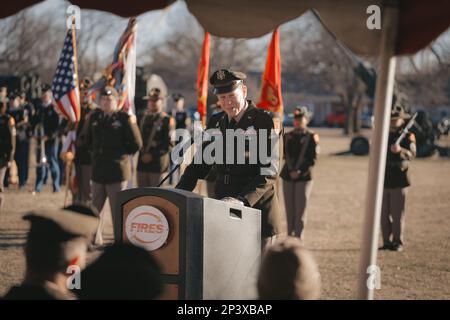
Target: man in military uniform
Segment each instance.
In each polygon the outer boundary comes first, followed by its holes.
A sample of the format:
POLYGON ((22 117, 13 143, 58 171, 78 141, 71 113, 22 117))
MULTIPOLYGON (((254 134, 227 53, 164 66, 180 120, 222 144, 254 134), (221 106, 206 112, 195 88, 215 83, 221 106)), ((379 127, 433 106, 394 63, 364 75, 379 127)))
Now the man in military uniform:
POLYGON ((37 152, 36 160, 38 164, 36 171, 36 177, 35 192, 41 192, 49 169, 50 170, 53 183, 53 192, 60 192, 60 172, 58 152, 60 129, 60 117, 55 109, 52 96, 51 87, 45 84, 42 88, 42 99, 36 107, 36 111, 33 120, 33 126, 36 134, 37 152), (41 145, 42 139, 45 145, 44 150, 45 154, 42 154, 41 145), (48 163, 41 163, 44 155, 48 163))
POLYGON ((80 91, 83 102, 81 106, 81 113, 79 122, 76 129, 75 152, 75 166, 76 178, 78 189, 75 195, 75 201, 83 203, 90 203, 92 199, 91 187, 92 167, 92 150, 86 146, 86 141, 89 119, 94 111, 97 109, 97 105, 92 100, 92 95, 88 94, 88 90, 92 84, 92 82, 89 78, 85 78, 80 86, 80 91))
POLYGON ((306 210, 308 199, 312 189, 313 184, 312 177, 312 169, 316 161, 319 138, 319 136, 307 127, 311 114, 305 106, 300 107, 296 107, 294 111, 294 129, 284 136, 284 148, 285 164, 280 175, 283 180, 283 187, 288 229, 288 235, 292 235, 304 240, 304 229, 306 221, 306 210))
POLYGON ((8 101, 8 90, 6 85, 0 85, 0 106, 5 105, 7 105, 8 101))
MULTIPOLYGON (((172 116, 174 120, 175 124, 175 129, 185 129, 190 127, 191 121, 189 117, 188 113, 185 109, 185 100, 183 95, 179 93, 172 94, 172 98, 174 102, 174 107, 172 112, 172 116)), ((172 185, 179 181, 180 171, 179 167, 170 177, 170 184, 172 185)), ((171 163, 170 164, 170 170, 172 170, 175 165, 170 158, 171 163)))
POLYGON ((86 145, 92 148, 92 203, 100 213, 100 221, 96 236, 95 244, 102 245, 103 243, 102 232, 105 219, 103 209, 106 199, 109 199, 113 221, 114 235, 117 240, 120 233, 121 225, 121 221, 120 212, 116 211, 115 201, 117 193, 127 188, 127 182, 131 177, 130 156, 142 148, 142 139, 136 121, 136 117, 123 112, 118 108, 119 96, 116 90, 112 87, 106 86, 101 93, 100 108, 92 113, 89 121, 86 139, 86 145))
MULTIPOLYGON (((265 172, 266 167, 259 156, 255 165, 249 162, 249 150, 250 140, 256 137, 259 142, 267 145, 267 149, 270 153, 271 159, 274 155, 278 163, 279 157, 271 152, 271 134, 273 130, 277 132, 276 139, 281 140, 280 133, 280 128, 275 128, 274 121, 270 113, 256 107, 252 101, 246 100, 247 88, 243 82, 247 75, 239 72, 222 69, 213 73, 210 79, 223 111, 212 116, 208 123, 207 128, 217 132, 223 139, 223 160, 227 159, 227 143, 235 148, 234 157, 231 162, 227 161, 217 161, 212 164, 207 164, 204 160, 198 164, 194 162, 187 167, 176 187, 190 191, 194 189, 198 179, 204 179, 214 165, 217 171, 215 194, 216 198, 261 210, 262 221, 261 226, 262 246, 271 243, 279 231, 280 214, 276 189, 276 181, 278 174, 278 168, 269 172, 265 172), (239 146, 234 145, 235 137, 239 140, 239 135, 244 135, 245 147, 245 163, 241 164, 235 159, 242 155, 235 151, 239 146), (235 136, 227 140, 226 129, 233 131, 235 136)), ((209 143, 204 143, 202 147, 206 147, 209 143)))
POLYGON ((81 269, 85 268, 88 243, 94 234, 98 224, 98 219, 84 210, 68 209, 33 211, 22 217, 31 223, 25 248, 26 268, 25 278, 21 285, 12 287, 3 299, 10 300, 72 300, 76 299, 75 295, 69 290, 68 283, 76 285, 76 281, 70 281, 69 277, 73 275, 76 269, 81 269))
POLYGON ((178 129, 186 129, 188 125, 188 119, 189 121, 188 115, 185 109, 185 101, 184 96, 178 93, 175 93, 171 95, 174 102, 175 106, 174 104, 173 116, 175 120, 175 128, 178 129))
POLYGON ((2 207, 4 203, 4 185, 5 175, 7 170, 10 166, 14 158, 15 147, 16 139, 16 134, 15 123, 14 118, 6 113, 7 109, 7 104, 0 104, 0 213, 2 207))
POLYGON ((29 129, 30 125, 28 112, 21 103, 21 98, 19 93, 13 93, 10 97, 10 107, 8 113, 14 118, 16 125, 16 129, 17 133, 16 138, 16 144, 15 161, 17 165, 18 174, 19 182, 19 188, 23 188, 26 184, 28 172, 29 142, 30 137, 29 134, 29 129))
POLYGON ((410 115, 406 113, 403 106, 399 103, 395 103, 391 113, 391 121, 388 142, 389 147, 387 154, 381 217, 381 225, 383 240, 383 246, 379 249, 384 250, 403 251, 403 234, 405 214, 405 207, 407 188, 410 184, 408 173, 409 161, 415 157, 416 151, 415 136, 411 133, 406 134, 403 140, 397 141, 401 135, 403 129, 406 124, 405 120, 409 119, 410 115))
POLYGON ((34 107, 32 103, 27 99, 27 95, 25 91, 20 91, 20 98, 21 108, 28 118, 28 123, 25 125, 26 129, 26 141, 25 145, 29 145, 26 150, 24 145, 24 155, 23 159, 25 159, 21 170, 23 185, 25 186, 28 180, 29 170, 29 165, 30 143, 31 138, 33 135, 33 129, 31 123, 32 118, 33 120, 34 114, 34 107))
POLYGON ((162 179, 164 173, 168 170, 170 161, 169 154, 171 147, 170 134, 170 127, 171 117, 162 111, 163 103, 164 98, 160 89, 152 88, 148 96, 144 97, 144 100, 148 100, 148 106, 140 122, 140 130, 143 141, 143 149, 140 150, 137 168, 137 181, 139 187, 156 187, 162 179))

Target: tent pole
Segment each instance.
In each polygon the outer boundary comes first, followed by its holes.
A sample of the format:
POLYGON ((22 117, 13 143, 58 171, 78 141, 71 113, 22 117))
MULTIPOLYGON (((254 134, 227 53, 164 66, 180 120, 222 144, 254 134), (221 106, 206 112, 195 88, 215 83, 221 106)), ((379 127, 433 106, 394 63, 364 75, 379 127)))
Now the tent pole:
POLYGON ((362 243, 358 278, 357 299, 363 299, 372 300, 374 295, 374 289, 380 283, 381 275, 377 266, 377 253, 384 179, 391 105, 393 92, 396 61, 395 54, 395 48, 397 36, 398 12, 398 8, 385 5, 383 15, 383 22, 381 31, 380 58, 379 76, 377 78, 374 116, 375 114, 374 135, 370 151, 368 183, 366 191, 365 213, 363 224, 362 243))

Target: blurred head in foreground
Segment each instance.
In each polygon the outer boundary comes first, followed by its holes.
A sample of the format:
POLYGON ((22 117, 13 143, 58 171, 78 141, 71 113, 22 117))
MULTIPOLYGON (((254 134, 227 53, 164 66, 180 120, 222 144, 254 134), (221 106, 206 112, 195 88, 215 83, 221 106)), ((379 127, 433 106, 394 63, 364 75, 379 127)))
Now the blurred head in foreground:
POLYGON ((85 300, 110 299, 131 299, 148 300, 157 298, 162 292, 161 270, 155 259, 145 249, 134 246, 130 244, 118 243, 106 248, 104 253, 81 273, 81 289, 77 293, 80 299, 85 300))
POLYGON ((259 299, 270 300, 315 300, 320 298, 321 279, 317 264, 315 262, 311 253, 303 247, 299 239, 293 237, 289 237, 281 240, 268 248, 263 257, 258 279, 258 287, 259 299))

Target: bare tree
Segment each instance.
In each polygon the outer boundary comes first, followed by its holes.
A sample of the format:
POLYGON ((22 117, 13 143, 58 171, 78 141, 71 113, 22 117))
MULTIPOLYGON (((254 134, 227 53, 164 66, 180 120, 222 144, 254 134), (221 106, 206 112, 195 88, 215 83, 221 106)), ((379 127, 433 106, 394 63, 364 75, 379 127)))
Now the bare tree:
POLYGON ((344 130, 347 135, 359 130, 358 121, 366 88, 355 72, 355 68, 356 62, 337 45, 333 38, 329 36, 323 28, 319 25, 317 21, 312 20, 301 29, 292 29, 286 32, 282 39, 284 39, 281 44, 283 67, 284 72, 292 74, 292 81, 302 83, 304 88, 308 90, 314 89, 324 91, 333 92, 339 96, 343 107, 346 113, 346 124, 344 130), (311 34, 315 36, 304 37, 311 34))
POLYGON ((12 74, 37 73, 46 81, 50 80, 54 72, 59 53, 55 48, 59 48, 65 39, 55 35, 62 30, 57 28, 50 19, 44 19, 36 17, 26 10, 2 22, 0 37, 2 41, 0 49, 0 72, 12 74))

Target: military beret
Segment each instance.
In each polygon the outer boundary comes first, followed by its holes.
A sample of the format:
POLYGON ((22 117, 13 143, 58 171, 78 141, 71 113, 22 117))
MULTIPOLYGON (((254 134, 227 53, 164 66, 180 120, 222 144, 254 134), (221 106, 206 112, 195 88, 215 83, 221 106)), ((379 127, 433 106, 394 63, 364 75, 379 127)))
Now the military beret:
POLYGON ((173 95, 172 93, 172 99, 176 102, 180 100, 180 99, 184 99, 184 96, 182 94, 178 93, 174 93, 173 95))
POLYGON ((117 91, 114 87, 109 86, 105 86, 103 90, 101 92, 101 96, 113 96, 117 98, 119 97, 119 95, 117 91))
POLYGON ((308 109, 306 106, 296 106, 293 113, 294 114, 294 118, 298 118, 302 117, 311 118, 312 114, 308 109))
POLYGON ((147 96, 143 97, 143 100, 149 100, 156 101, 160 99, 164 98, 164 96, 161 90, 162 89, 156 88, 152 88, 147 96))
POLYGON ((64 242, 77 237, 83 237, 89 240, 94 235, 98 227, 99 219, 85 214, 69 210, 59 209, 57 210, 38 210, 27 213, 23 218, 25 220, 30 221, 31 225, 29 233, 36 236, 36 238, 43 238, 59 242, 64 242))
POLYGON ((43 94, 44 93, 48 91, 51 91, 51 86, 48 84, 44 84, 41 86, 41 90, 43 94))
POLYGON ((224 69, 221 69, 214 72, 210 78, 210 84, 214 87, 213 92, 215 94, 227 93, 232 91, 236 89, 242 80, 246 78, 245 74, 241 72, 224 69))

